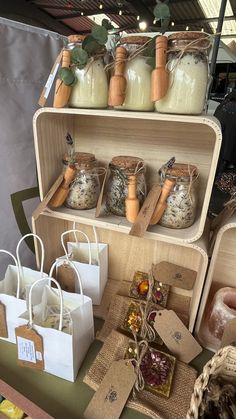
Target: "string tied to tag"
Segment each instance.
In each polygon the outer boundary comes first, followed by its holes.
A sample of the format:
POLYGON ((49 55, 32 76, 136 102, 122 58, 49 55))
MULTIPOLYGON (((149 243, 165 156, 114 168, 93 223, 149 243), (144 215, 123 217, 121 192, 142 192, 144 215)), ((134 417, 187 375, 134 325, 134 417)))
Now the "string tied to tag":
POLYGON ((151 325, 149 321, 150 313, 148 313, 149 306, 149 302, 152 300, 152 296, 154 284, 154 277, 151 269, 149 273, 148 280, 149 283, 147 296, 146 298, 146 302, 141 302, 140 304, 140 308, 142 319, 142 324, 141 328, 140 335, 143 339, 147 339, 148 342, 153 342, 156 338, 156 334, 154 329, 151 325))
POLYGON ((137 376, 133 389, 133 396, 136 397, 136 391, 140 392, 144 389, 145 383, 141 369, 141 365, 142 361, 148 350, 149 346, 147 341, 146 340, 142 340, 138 343, 137 335, 134 331, 133 334, 135 345, 135 349, 136 357, 131 359, 132 363, 134 364, 135 372, 137 376))

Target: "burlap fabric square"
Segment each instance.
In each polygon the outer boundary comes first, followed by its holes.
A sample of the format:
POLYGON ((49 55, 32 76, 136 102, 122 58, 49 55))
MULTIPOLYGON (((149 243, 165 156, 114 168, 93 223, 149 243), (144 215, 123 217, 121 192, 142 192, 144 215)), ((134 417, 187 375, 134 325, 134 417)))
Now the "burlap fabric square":
MULTIPOLYGON (((177 360, 176 365, 169 399, 152 393, 146 390, 136 394, 135 399, 132 393, 129 398, 126 406, 134 409, 154 419, 185 419, 188 410, 193 389, 197 374, 195 370, 187 365, 177 360)), ((85 377, 84 382, 96 391, 101 383, 104 377, 111 365, 113 361, 124 359, 129 345, 130 339, 126 336, 114 330, 113 330, 107 338, 102 348, 85 377)))

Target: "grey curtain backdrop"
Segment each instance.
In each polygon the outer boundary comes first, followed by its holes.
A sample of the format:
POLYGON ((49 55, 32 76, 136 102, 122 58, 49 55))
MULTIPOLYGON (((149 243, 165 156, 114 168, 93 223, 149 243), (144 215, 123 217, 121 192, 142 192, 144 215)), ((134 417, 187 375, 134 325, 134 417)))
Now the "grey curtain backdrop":
MULTIPOLYGON (((37 187, 37 180, 32 125, 33 115, 38 107, 37 103, 42 90, 55 59, 64 43, 64 37, 58 34, 34 27, 0 18, 0 49, 1 53, 0 66, 0 190, 0 248, 10 251, 14 254, 18 240, 26 233, 31 230, 31 214, 39 202, 37 187)), ((35 259, 32 250, 32 239, 22 245, 21 254, 24 265, 31 267, 35 265, 35 259)), ((12 261, 0 253, 0 279, 2 279, 8 263, 12 263, 12 261)))

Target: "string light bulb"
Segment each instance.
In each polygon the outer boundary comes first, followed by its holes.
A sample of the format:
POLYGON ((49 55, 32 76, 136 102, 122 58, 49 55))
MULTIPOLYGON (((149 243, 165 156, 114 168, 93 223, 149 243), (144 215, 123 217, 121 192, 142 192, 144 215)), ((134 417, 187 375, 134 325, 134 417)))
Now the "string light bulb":
POLYGON ((189 26, 186 26, 186 31, 190 30, 189 29, 189 26))
POLYGON ((140 20, 140 16, 138 14, 137 19, 138 22, 140 20))
POLYGON ((121 17, 122 13, 122 10, 119 10, 119 14, 121 17))
POLYGON ((139 29, 143 31, 145 31, 147 28, 147 23, 145 21, 141 21, 139 24, 139 29))
POLYGON ((85 15, 84 14, 84 12, 81 12, 81 16, 85 15))
POLYGON ((156 24, 156 17, 153 21, 153 24, 156 24))
POLYGON ((175 24, 174 21, 172 21, 171 24, 172 28, 175 24))
POLYGON ((103 5, 102 3, 99 5, 99 9, 103 9, 103 5))
POLYGON ((201 31, 202 32, 204 32, 204 28, 202 26, 201 31))

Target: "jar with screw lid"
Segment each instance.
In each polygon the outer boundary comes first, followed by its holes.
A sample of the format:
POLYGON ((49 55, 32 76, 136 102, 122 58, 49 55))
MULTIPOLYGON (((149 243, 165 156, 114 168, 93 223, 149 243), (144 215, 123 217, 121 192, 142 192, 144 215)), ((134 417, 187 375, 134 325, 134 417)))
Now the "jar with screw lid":
POLYGON ((145 168, 144 162, 141 158, 137 157, 129 156, 118 156, 113 158, 109 165, 110 173, 106 193, 106 208, 108 212, 121 216, 125 216, 125 200, 128 195, 128 183, 129 175, 133 175, 136 174, 137 178, 137 197, 140 202, 140 205, 142 205, 146 196, 146 191, 145 168))
POLYGON ((194 223, 196 217, 197 203, 197 190, 196 186, 198 175, 198 170, 196 166, 185 164, 176 163, 170 168, 163 167, 161 170, 161 184, 162 186, 166 178, 175 180, 175 185, 167 199, 167 206, 161 219, 158 224, 166 227, 176 229, 181 229, 189 227, 194 223))
MULTIPOLYGON (((76 167, 77 172, 74 180, 70 186, 70 190, 65 203, 67 207, 80 210, 91 209, 96 207, 100 192, 99 170, 97 161, 93 153, 75 152, 72 157, 76 167)), ((63 161, 65 167, 68 163, 67 156, 64 156, 63 161)))
MULTIPOLYGON (((88 62, 82 69, 75 65, 74 64, 73 69, 77 82, 73 85, 69 101, 69 106, 77 108, 106 108, 108 104, 108 80, 103 59, 102 52, 89 58, 88 62)), ((81 35, 74 35, 69 38, 69 45, 66 47, 72 51, 75 47, 82 48, 82 43, 85 37, 81 35)))
POLYGON ((155 102, 155 107, 156 111, 163 113, 190 114, 201 114, 205 106, 209 72, 208 63, 208 55, 210 47, 209 35, 202 32, 178 32, 171 35, 168 38, 167 68, 169 71, 169 85, 168 90, 165 96, 159 100, 155 102))
POLYGON ((146 45, 151 38, 144 36, 129 36, 127 37, 121 38, 120 44, 126 48, 128 54, 125 65, 124 75, 127 81, 125 98, 122 106, 116 107, 118 109, 140 111, 154 111, 154 105, 151 99, 151 80, 152 66, 149 62, 150 57, 147 55, 148 51, 146 45))

